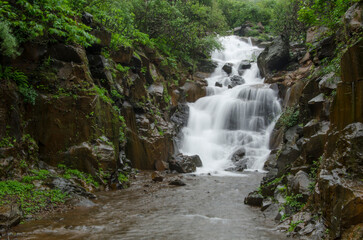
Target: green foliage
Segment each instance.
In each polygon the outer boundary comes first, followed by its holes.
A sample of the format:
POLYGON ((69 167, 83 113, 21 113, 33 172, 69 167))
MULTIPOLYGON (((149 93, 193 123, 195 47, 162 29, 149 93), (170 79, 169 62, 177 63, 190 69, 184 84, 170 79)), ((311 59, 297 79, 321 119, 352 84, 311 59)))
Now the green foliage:
POLYGON ((3 137, 0 141, 0 148, 9 147, 14 147, 14 145, 16 141, 16 140, 9 136, 7 136, 3 137))
POLYGON ((302 0, 300 9, 298 13, 298 19, 302 22, 306 23, 310 26, 326 26, 332 29, 337 29, 342 23, 341 19, 344 14, 351 5, 356 2, 358 2, 361 0, 328 0, 330 1, 322 0, 302 0))
POLYGON ((286 128, 290 128, 298 124, 299 118, 299 114, 300 114, 299 110, 296 110, 292 107, 289 108, 288 107, 280 117, 278 121, 278 124, 286 128))
POLYGON ((260 22, 265 25, 268 24, 272 16, 271 10, 274 5, 274 1, 269 0, 267 1, 252 2, 250 1, 228 0, 218 0, 219 5, 227 21, 229 27, 232 28, 238 27, 247 22, 256 23, 260 22))
POLYGON ((13 32, 17 42, 21 43, 41 38, 52 41, 62 40, 68 42, 77 43, 84 46, 88 46, 96 41, 95 37, 87 32, 91 29, 76 20, 79 15, 71 6, 67 0, 40 0, 36 1, 28 0, 19 0, 17 1, 0 1, 0 21, 8 23, 11 30, 13 32))
POLYGON ((93 177, 89 174, 84 173, 76 169, 71 169, 67 168, 63 165, 58 165, 58 168, 65 168, 65 173, 64 171, 63 177, 66 179, 70 179, 73 177, 77 178, 81 180, 82 180, 88 184, 92 184, 96 187, 100 186, 98 185, 100 184, 96 181, 95 181, 93 177))
POLYGON ((128 176, 122 173, 119 173, 118 177, 118 181, 122 184, 124 183, 128 183, 129 181, 129 180, 128 176))
POLYGON ((22 178, 22 182, 26 183, 30 183, 34 181, 35 180, 44 180, 50 175, 49 171, 43 169, 39 170, 34 170, 34 169, 30 171, 32 174, 32 175, 25 176, 22 178))
POLYGON ((14 81, 18 85, 19 91, 23 96, 24 98, 24 102, 31 103, 29 104, 35 105, 36 98, 38 94, 37 93, 33 87, 28 82, 28 77, 22 72, 15 69, 11 67, 7 67, 0 65, 0 80, 3 79, 3 80, 14 81))
POLYGON ((303 223, 303 222, 304 221, 300 220, 295 222, 293 221, 291 221, 290 224, 288 231, 289 232, 293 232, 298 224, 303 223))
POLYGON ((20 206, 25 216, 39 212, 47 208, 51 207, 55 207, 59 204, 64 203, 66 198, 67 198, 67 194, 63 193, 58 189, 48 190, 43 190, 35 189, 35 186, 31 184, 18 182, 19 181, 10 180, 6 181, 0 181, 0 206, 6 204, 13 202, 20 204, 20 206))
POLYGON ((1 42, 0 46, 0 50, 5 56, 12 57, 16 57, 19 53, 17 49, 18 48, 18 44, 16 39, 14 35, 13 35, 8 23, 6 22, 0 21, 0 42, 1 42))
POLYGON ((93 89, 102 100, 107 103, 113 104, 114 102, 108 95, 108 94, 107 90, 101 87, 101 88, 96 85, 94 85, 93 89))
POLYGON ((296 212, 302 209, 305 205, 305 204, 300 201, 302 197, 302 195, 301 194, 297 194, 295 195, 288 195, 285 197, 285 201, 284 206, 290 206, 293 211, 296 212))

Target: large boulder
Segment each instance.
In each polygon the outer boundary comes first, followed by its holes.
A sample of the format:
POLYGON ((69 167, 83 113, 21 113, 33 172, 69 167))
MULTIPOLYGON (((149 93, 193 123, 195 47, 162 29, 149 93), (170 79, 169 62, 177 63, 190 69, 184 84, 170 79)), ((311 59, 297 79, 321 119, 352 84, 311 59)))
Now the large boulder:
POLYGON ((233 65, 232 63, 226 63, 222 68, 222 70, 226 72, 228 75, 232 73, 232 69, 233 65))
POLYGON ((188 156, 181 154, 179 154, 175 156, 169 161, 169 166, 170 170, 174 170, 180 173, 189 173, 194 172, 196 171, 196 167, 202 167, 202 162, 199 156, 198 155, 188 156))
POLYGON ((309 188, 312 181, 310 180, 309 175, 305 172, 301 170, 293 177, 291 182, 289 182, 289 186, 292 190, 292 191, 295 195, 298 194, 302 194, 304 201, 308 201, 307 200, 310 194, 310 192, 309 188))
POLYGON ((232 88, 236 86, 244 84, 245 82, 244 78, 240 77, 242 76, 235 75, 234 76, 230 78, 231 83, 228 86, 228 88, 232 88))
POLYGON ((261 207, 263 203, 263 199, 264 199, 262 195, 259 193, 255 191, 255 192, 248 193, 250 194, 244 199, 244 203, 248 205, 257 207, 261 207))
MULTIPOLYGON (((122 114, 126 120, 127 130, 126 134, 127 142, 125 148, 126 157, 131 160, 133 167, 145 170, 152 170, 156 168, 159 170, 164 170, 163 168, 167 167, 166 163, 174 151, 172 136, 171 132, 173 128, 171 124, 165 121, 162 117, 155 114, 152 115, 140 113, 128 102, 123 102, 122 114), (154 123, 157 122, 157 125, 154 123)), ((156 113, 156 108, 152 110, 156 113)))
POLYGON ((243 75, 243 74, 246 69, 250 69, 251 67, 251 62, 248 60, 242 60, 239 66, 238 67, 238 71, 239 75, 243 75))
POLYGON ((187 102, 194 102, 200 98, 206 96, 207 92, 206 88, 208 84, 207 83, 205 80, 201 79, 200 80, 194 81, 188 81, 180 88, 183 92, 186 98, 187 102))
POLYGON ((289 60, 289 44, 287 40, 283 37, 277 37, 270 46, 266 47, 264 51, 259 55, 257 61, 261 74, 262 78, 274 72, 275 71, 281 70, 288 64, 289 60))

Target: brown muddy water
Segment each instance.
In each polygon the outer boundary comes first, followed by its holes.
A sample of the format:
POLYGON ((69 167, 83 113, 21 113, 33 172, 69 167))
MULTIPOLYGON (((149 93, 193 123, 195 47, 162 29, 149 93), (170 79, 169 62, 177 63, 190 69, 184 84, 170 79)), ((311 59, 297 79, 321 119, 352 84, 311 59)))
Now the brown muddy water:
POLYGON ((285 235, 274 230, 275 223, 271 219, 267 219, 259 209, 248 206, 243 203, 244 198, 251 191, 256 189, 262 177, 261 173, 252 173, 236 177, 226 176, 222 177, 214 176, 168 175, 161 184, 152 182, 149 172, 141 172, 136 178, 129 189, 119 191, 99 192, 95 201, 97 205, 93 207, 80 207, 65 213, 51 215, 41 220, 36 220, 20 225, 13 229, 13 234, 9 239, 42 239, 53 240, 75 239, 80 240, 85 239, 90 240, 97 239, 130 239, 183 240, 238 239, 242 240, 259 239, 285 239, 285 235), (170 180, 179 176, 188 185, 179 187, 167 185, 170 180))

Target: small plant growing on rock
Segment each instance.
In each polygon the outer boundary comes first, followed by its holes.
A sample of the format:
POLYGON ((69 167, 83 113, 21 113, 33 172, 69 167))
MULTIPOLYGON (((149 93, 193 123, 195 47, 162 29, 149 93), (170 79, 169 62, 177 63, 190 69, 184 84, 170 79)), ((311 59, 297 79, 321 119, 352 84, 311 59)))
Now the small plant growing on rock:
POLYGON ((298 110, 294 111, 296 110, 292 107, 288 108, 287 108, 278 121, 277 125, 280 127, 284 127, 287 129, 292 127, 298 124, 299 117, 300 111, 298 110))

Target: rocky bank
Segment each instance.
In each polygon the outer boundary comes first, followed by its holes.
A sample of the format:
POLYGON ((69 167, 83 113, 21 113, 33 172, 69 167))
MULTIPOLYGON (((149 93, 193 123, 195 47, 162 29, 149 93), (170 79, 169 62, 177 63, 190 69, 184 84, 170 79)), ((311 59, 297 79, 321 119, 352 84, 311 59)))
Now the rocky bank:
POLYGON ((362 3, 355 3, 344 16, 344 29, 334 34, 329 33, 325 27, 312 27, 307 32, 306 44, 289 43, 282 38, 275 39, 258 58, 258 63, 266 83, 270 83, 272 88, 279 90, 284 110, 275 127, 270 140, 271 154, 264 167, 268 171, 258 190, 246 197, 245 203, 260 207, 267 216, 274 217, 279 224, 279 229, 285 231, 290 235, 304 239, 363 239, 363 137, 362 95, 363 91, 363 43, 361 39, 363 27, 362 11, 363 7, 362 3))

